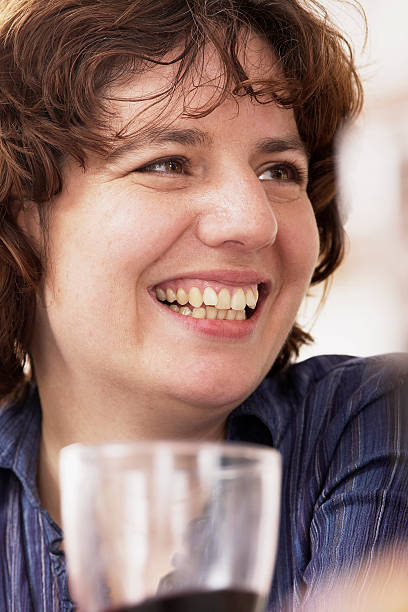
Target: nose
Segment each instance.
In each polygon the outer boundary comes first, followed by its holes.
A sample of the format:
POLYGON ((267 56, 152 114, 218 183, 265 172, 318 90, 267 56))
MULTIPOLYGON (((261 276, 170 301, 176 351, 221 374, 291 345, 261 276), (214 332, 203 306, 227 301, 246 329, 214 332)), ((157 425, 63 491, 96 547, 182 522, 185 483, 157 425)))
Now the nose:
POLYGON ((200 240, 208 246, 215 248, 221 247, 234 248, 248 252, 260 250, 272 245, 276 239, 278 228, 277 221, 272 203, 268 198, 262 183, 251 170, 244 176, 229 176, 229 180, 219 180, 210 191, 202 194, 203 209, 199 217, 197 228, 197 234, 200 240))

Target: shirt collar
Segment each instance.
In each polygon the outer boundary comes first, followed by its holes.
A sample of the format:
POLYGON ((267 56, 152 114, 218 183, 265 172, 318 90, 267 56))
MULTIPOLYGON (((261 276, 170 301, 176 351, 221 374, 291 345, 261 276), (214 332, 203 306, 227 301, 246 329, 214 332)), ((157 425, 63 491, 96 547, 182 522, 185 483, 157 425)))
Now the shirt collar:
POLYGON ((293 418, 293 412, 296 402, 294 395, 295 386, 286 371, 272 377, 265 378, 255 391, 240 405, 232 411, 227 420, 227 439, 268 445, 278 449, 291 418, 293 418))
POLYGON ((40 402, 36 386, 31 385, 24 400, 19 404, 7 406, 0 408, 0 429, 1 433, 0 454, 0 468, 10 469, 14 472, 21 482, 25 489, 28 497, 34 505, 39 505, 39 501, 36 486, 36 479, 41 428, 41 411, 40 402))

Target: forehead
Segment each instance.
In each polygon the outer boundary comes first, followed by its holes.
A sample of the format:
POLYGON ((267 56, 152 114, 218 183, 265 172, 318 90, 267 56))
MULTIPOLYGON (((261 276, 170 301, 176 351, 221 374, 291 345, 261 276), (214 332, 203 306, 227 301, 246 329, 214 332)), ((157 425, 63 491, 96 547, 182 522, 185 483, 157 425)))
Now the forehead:
MULTIPOLYGON (((208 109, 217 108, 217 100, 224 100, 223 93, 231 103, 231 110, 236 112, 239 97, 234 97, 232 90, 226 90, 226 67, 221 60, 217 51, 214 47, 207 45, 181 81, 177 75, 180 67, 178 62, 171 63, 177 56, 180 50, 176 48, 165 60, 168 64, 155 65, 130 78, 123 84, 114 86, 106 92, 112 119, 111 127, 119 137, 138 131, 141 135, 145 126, 150 133, 152 121, 160 118, 160 125, 170 125, 179 118, 205 115, 208 109)), ((253 82, 278 81, 282 76, 281 66, 273 50, 265 40, 256 34, 248 32, 242 34, 237 58, 245 72, 247 79, 253 82)))

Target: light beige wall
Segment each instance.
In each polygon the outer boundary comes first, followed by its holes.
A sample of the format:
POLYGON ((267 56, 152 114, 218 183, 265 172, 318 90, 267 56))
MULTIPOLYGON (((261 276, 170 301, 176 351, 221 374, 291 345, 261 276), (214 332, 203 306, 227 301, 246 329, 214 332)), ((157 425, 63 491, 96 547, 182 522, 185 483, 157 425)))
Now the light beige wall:
MULTIPOLYGON (((408 3, 403 0, 366 0, 362 3, 367 14, 369 34, 366 46, 363 51, 364 31, 361 21, 345 2, 325 0, 325 4, 345 31, 351 35, 365 85, 367 106, 358 126, 344 136, 341 142, 339 171, 342 185, 342 204, 348 217, 346 227, 349 238, 348 256, 345 263, 336 275, 325 306, 312 329, 317 343, 302 350, 302 357, 323 353, 342 353, 366 355, 384 352, 405 350, 408 345, 406 296, 408 292, 408 234, 403 233, 401 209, 404 197, 401 187, 403 179, 401 169, 408 158, 408 93, 408 39, 405 34, 408 21, 408 3)), ((302 309, 301 320, 310 323, 317 302, 316 298, 308 301, 302 309)))

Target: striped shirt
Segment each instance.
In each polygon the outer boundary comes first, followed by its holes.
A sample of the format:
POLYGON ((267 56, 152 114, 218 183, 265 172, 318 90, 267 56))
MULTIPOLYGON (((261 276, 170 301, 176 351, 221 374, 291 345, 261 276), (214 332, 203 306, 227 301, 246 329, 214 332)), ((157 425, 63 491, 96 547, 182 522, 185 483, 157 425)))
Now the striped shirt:
MULTIPOLYGON (((384 546, 408 540, 408 369, 405 355, 362 359, 325 355, 292 366, 279 375, 265 379, 253 394, 229 415, 226 438, 269 445, 281 450, 283 462, 281 525, 276 569, 267 610, 281 610, 290 597, 290 608, 298 606, 302 593, 307 600, 316 592, 324 579, 352 566, 358 567, 363 558, 371 560, 384 546)), ((36 476, 41 428, 41 408, 37 391, 33 386, 23 405, 0 408, 0 610, 10 612, 70 611, 75 609, 70 597, 64 555, 60 548, 63 533, 41 506, 36 487, 36 476)))

